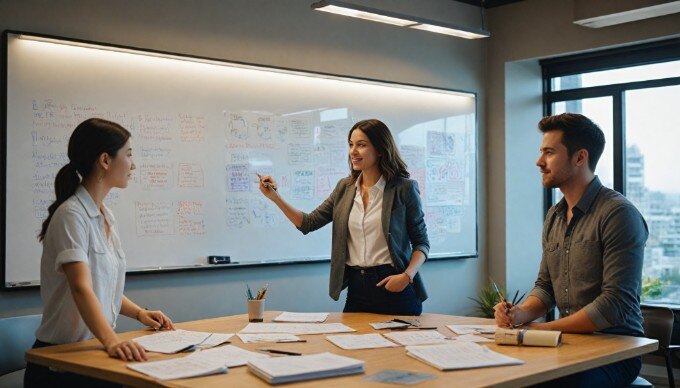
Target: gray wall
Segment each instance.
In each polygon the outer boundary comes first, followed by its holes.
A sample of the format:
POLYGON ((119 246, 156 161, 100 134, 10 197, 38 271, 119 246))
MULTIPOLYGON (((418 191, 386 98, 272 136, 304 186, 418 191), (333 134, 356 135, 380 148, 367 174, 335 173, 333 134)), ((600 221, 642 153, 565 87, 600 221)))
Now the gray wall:
MULTIPOLYGON (((113 2, 81 0, 40 1, 36 0, 0 0, 0 30, 11 29, 238 61, 470 91, 478 93, 480 161, 479 198, 480 241, 481 255, 479 259, 427 262, 422 271, 431 296, 424 306, 425 311, 463 315, 472 313, 473 306, 466 297, 473 296, 486 277, 485 238, 486 221, 485 198, 485 83, 486 41, 472 41, 310 11, 308 0, 206 0, 194 2, 179 0, 152 1, 120 0, 113 2)), ((126 294, 142 306, 163 309, 178 322, 244 312, 243 290, 245 281, 255 286, 269 281, 271 288, 267 303, 269 309, 312 311, 341 311, 343 302, 334 302, 327 296, 328 272, 327 263, 187 273, 128 276, 126 294)), ((479 8, 448 0, 358 0, 354 2, 472 26, 479 26, 479 8)), ((38 313, 42 309, 39 294, 36 290, 0 292, 0 317, 38 313)), ((137 326, 123 317, 118 329, 128 330, 137 326)))
POLYGON ((512 288, 530 289, 535 279, 541 254, 540 235, 543 218, 543 193, 538 169, 535 165, 541 138, 536 126, 542 116, 541 95, 542 91, 541 74, 537 59, 643 42, 680 35, 680 14, 665 16, 598 29, 592 29, 573 24, 574 14, 588 13, 590 7, 597 7, 596 1, 561 0, 526 0, 521 2, 490 9, 488 13, 489 28, 492 34, 488 48, 487 79, 487 170, 487 251, 489 274, 512 288))

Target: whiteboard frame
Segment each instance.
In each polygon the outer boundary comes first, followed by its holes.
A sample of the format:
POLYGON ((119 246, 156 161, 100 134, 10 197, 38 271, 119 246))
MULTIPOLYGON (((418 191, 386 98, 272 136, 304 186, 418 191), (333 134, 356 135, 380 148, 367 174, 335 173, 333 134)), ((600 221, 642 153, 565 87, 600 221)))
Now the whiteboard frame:
MULTIPOLYGON (((451 89, 337 74, 258 64, 207 57, 129 46, 121 45, 14 30, 4 30, 2 34, 2 47, 1 51, 0 78, 3 82, 0 99, 0 162, 4 167, 0 172, 0 188, 6 199, 0 202, 0 217, 4 221, 0 227, 0 274, 3 290, 30 289, 39 288, 39 281, 25 282, 9 282, 6 278, 6 235, 7 221, 6 217, 7 199, 7 107, 9 102, 7 93, 8 85, 8 38, 10 34, 19 36, 24 35, 42 40, 110 50, 115 51, 133 52, 139 55, 156 56, 207 63, 225 64, 256 69, 264 71, 281 72, 306 76, 335 79, 371 84, 381 84, 436 92, 459 93, 473 96, 475 124, 474 130, 475 166, 474 186, 475 190, 475 242, 474 251, 453 255, 443 254, 430 256, 427 260, 446 260, 479 258, 479 160, 479 146, 478 93, 457 89, 451 89)), ((217 265, 206 264, 179 266, 156 267, 126 271, 127 275, 137 275, 176 272, 183 272, 218 269, 248 268, 252 267, 309 264, 330 262, 330 253, 327 258, 319 259, 302 258, 295 260, 249 262, 217 265)))

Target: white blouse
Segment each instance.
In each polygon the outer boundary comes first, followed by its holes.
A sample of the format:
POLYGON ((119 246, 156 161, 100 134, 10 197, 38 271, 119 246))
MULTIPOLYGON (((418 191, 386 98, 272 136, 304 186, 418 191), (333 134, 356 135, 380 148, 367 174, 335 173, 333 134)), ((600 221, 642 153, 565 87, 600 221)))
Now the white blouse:
POLYGON ((356 193, 349 217, 348 226, 349 230, 348 247, 349 254, 347 264, 351 266, 370 267, 393 263, 382 227, 382 213, 383 195, 386 182, 382 176, 374 186, 369 189, 369 199, 365 209, 361 195, 361 186, 362 174, 356 181, 356 193))
POLYGON ((40 290, 44 308, 41 325, 36 332, 36 338, 41 341, 53 344, 63 344, 92 339, 93 335, 84 323, 71 294, 66 276, 61 265, 73 262, 82 262, 88 265, 91 276, 93 290, 101 306, 107 322, 114 328, 121 307, 124 287, 126 262, 117 230, 115 218, 107 207, 103 206, 104 215, 101 214, 90 194, 83 186, 79 186, 75 194, 65 201, 55 212, 48 227, 43 243, 43 251, 41 261, 41 285, 40 290), (110 241, 105 237, 105 216, 110 228, 110 241))

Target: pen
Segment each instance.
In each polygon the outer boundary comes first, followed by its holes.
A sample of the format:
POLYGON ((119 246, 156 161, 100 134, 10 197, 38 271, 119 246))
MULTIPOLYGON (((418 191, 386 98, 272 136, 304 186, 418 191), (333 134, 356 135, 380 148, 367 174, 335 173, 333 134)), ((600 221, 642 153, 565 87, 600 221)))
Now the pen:
POLYGON ((256 171, 256 174, 260 180, 263 184, 265 188, 269 188, 275 190, 273 191, 277 191, 277 188, 271 183, 267 181, 262 181, 262 176, 258 173, 256 171))
POLYGON ((398 327, 390 328, 393 330, 436 330, 439 328, 435 327, 409 326, 401 326, 403 327, 398 327))
POLYGON ((288 355, 295 356, 300 356, 303 354, 294 352, 279 350, 275 349, 261 348, 257 349, 257 350, 271 353, 278 354, 288 355))
POLYGON ((420 323, 416 320, 417 321, 410 321, 397 318, 393 318, 395 319, 392 319, 392 322, 402 323, 406 324, 410 326, 419 326, 420 323))
POLYGON ((252 294, 251 289, 250 289, 248 284, 246 284, 247 288, 248 299, 252 300, 253 299, 254 299, 252 294))

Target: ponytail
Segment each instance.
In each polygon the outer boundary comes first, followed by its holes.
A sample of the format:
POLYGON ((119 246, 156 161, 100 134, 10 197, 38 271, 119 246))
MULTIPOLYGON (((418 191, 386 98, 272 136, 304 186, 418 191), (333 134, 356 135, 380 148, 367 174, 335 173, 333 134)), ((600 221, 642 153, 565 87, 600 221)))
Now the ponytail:
POLYGON ((48 208, 48 216, 43 223, 40 234, 38 236, 39 241, 43 241, 49 224, 54 213, 60 205, 75 193, 81 181, 76 168, 71 161, 60 169, 56 176, 54 185, 55 189, 56 199, 48 208))
POLYGON ((81 178, 86 179, 90 176, 100 155, 106 153, 114 158, 120 148, 124 146, 130 137, 130 132, 118 124, 107 120, 96 118, 90 118, 79 124, 74 130, 69 140, 67 152, 69 163, 61 168, 56 176, 54 184, 56 199, 48 208, 48 216, 43 223, 38 239, 41 243, 45 237, 49 224, 58 207, 74 194, 81 182, 81 178))

